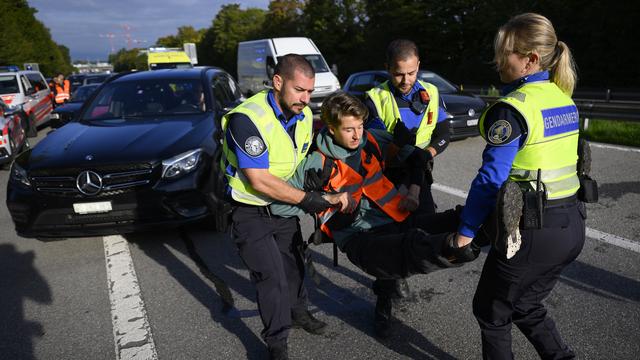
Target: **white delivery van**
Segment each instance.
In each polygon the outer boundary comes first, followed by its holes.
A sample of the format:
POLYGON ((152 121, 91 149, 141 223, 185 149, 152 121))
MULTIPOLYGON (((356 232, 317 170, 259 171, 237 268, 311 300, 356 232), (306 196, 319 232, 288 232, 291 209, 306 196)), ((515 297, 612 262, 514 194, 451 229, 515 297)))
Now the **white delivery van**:
POLYGON ((288 37, 286 38, 275 38, 241 42, 238 45, 237 75, 241 92, 247 96, 252 95, 270 86, 274 69, 279 57, 293 53, 302 55, 311 63, 315 71, 315 87, 309 105, 313 112, 319 112, 323 100, 332 93, 340 89, 338 78, 333 74, 319 50, 311 39, 302 37, 288 37))

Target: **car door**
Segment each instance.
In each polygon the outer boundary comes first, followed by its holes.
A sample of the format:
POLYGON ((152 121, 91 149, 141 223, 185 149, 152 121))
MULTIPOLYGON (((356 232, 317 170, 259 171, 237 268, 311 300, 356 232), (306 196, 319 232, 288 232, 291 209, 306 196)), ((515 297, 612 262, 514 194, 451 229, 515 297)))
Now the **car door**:
POLYGON ((31 85, 32 90, 31 100, 33 103, 32 111, 38 125, 42 124, 50 119, 50 114, 52 110, 52 103, 50 100, 50 91, 44 79, 40 73, 28 73, 26 75, 31 85))

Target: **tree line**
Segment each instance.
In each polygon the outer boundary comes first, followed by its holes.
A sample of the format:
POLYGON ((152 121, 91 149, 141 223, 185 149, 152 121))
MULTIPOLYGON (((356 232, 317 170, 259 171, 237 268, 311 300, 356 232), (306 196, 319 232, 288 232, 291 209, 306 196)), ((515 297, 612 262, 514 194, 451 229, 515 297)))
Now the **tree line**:
POLYGON ((189 26, 181 27, 176 34, 159 39, 160 44, 172 44, 180 46, 182 42, 196 42, 200 64, 218 66, 236 74, 237 43, 241 41, 284 36, 304 36, 313 39, 330 65, 337 64, 341 81, 357 70, 383 69, 385 47, 392 39, 405 38, 415 41, 420 50, 421 67, 438 72, 458 84, 500 84, 492 64, 493 52, 493 39, 499 26, 515 15, 525 12, 537 12, 549 18, 554 25, 559 38, 571 47, 578 66, 580 87, 610 87, 639 88, 640 68, 632 59, 637 52, 634 19, 640 18, 640 2, 577 0, 539 0, 535 1, 513 0, 448 0, 272 0, 266 10, 255 8, 242 9, 239 4, 223 5, 213 19, 210 28, 196 30, 189 26))
POLYGON ((29 7, 27 0, 0 0, 0 47, 0 65, 17 65, 21 67, 25 63, 38 63, 41 72, 47 76, 52 76, 59 72, 67 74, 72 72, 73 68, 68 48, 53 41, 49 30, 40 21, 35 18, 36 9, 29 7))

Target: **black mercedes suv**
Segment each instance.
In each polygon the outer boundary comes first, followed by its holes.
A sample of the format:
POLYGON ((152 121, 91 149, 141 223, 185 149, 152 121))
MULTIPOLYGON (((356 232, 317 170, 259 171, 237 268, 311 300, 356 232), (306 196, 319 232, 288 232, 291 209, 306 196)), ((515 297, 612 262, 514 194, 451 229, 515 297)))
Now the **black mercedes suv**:
POLYGON ((6 201, 18 234, 24 237, 48 238, 120 234, 163 226, 174 227, 212 215, 204 195, 212 180, 211 171, 220 135, 219 130, 221 117, 243 100, 235 80, 226 72, 217 68, 201 68, 136 72, 117 75, 111 78, 85 102, 76 119, 51 133, 34 147, 17 157, 11 168, 6 201))

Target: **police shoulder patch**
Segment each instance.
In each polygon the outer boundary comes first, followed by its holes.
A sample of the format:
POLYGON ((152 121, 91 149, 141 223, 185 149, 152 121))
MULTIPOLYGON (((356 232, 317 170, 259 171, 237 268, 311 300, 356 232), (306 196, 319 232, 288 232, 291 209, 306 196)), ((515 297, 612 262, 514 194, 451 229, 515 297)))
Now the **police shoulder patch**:
POLYGON ((260 137, 256 136, 250 136, 250 137, 246 139, 244 146, 246 153, 252 156, 257 156, 261 154, 265 151, 265 145, 263 141, 260 137))
POLYGON ((509 139, 513 130, 510 122, 506 120, 496 120, 487 131, 487 140, 492 144, 498 145, 503 143, 509 139))

